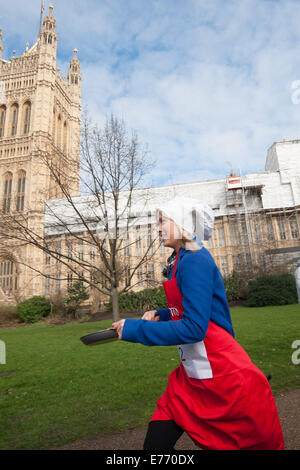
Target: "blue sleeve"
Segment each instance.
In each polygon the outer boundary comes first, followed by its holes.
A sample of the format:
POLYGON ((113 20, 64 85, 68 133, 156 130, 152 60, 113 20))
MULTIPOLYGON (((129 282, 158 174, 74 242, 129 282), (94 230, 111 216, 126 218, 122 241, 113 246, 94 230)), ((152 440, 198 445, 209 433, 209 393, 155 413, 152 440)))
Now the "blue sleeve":
POLYGON ((183 296, 183 304, 184 310, 182 319, 178 321, 152 322, 142 320, 126 319, 123 328, 122 340, 141 343, 148 346, 159 345, 176 345, 199 342, 205 338, 210 318, 213 291, 214 265, 207 256, 189 252, 181 260, 179 267, 179 276, 176 272, 176 276, 179 288, 183 296))
POLYGON ((165 308, 167 309, 156 309, 156 310, 159 314, 159 321, 167 321, 171 320, 171 316, 169 308, 165 308))

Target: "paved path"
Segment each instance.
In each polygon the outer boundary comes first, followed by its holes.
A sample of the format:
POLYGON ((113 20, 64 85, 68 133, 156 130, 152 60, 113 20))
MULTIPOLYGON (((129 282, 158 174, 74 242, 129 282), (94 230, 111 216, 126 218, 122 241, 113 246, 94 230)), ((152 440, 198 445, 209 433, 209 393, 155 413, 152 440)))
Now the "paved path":
MULTIPOLYGON (((284 436, 286 450, 300 450, 300 389, 292 391, 281 393, 275 396, 275 398, 284 436)), ((77 441, 59 448, 62 450, 140 450, 142 449, 147 426, 144 427, 114 435, 96 437, 92 439, 86 439, 77 441)), ((177 443, 176 450, 199 450, 185 433, 177 443)))

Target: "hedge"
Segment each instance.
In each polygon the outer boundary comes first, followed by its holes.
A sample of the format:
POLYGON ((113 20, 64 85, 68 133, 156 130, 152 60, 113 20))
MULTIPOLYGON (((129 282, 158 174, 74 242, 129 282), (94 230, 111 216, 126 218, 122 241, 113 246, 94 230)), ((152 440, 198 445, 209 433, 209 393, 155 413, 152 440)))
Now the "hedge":
POLYGON ((226 292, 227 300, 228 302, 237 301, 242 299, 244 300, 247 296, 247 284, 240 273, 233 271, 231 274, 223 278, 223 280, 226 292))
POLYGON ((265 275, 260 277, 253 281, 249 281, 248 288, 248 298, 244 306, 253 307, 293 304, 298 302, 296 286, 294 276, 290 274, 278 274, 276 275, 265 275))
MULTIPOLYGON (((138 312, 143 313, 146 311, 157 308, 168 308, 163 287, 154 289, 145 289, 141 291, 137 292, 132 292, 126 293, 121 295, 119 299, 119 306, 120 312, 138 312)), ((110 301, 107 306, 108 307, 108 311, 112 312, 112 302, 110 301)))
POLYGON ((34 323, 39 321, 51 314, 51 305, 50 300, 46 298, 41 296, 34 296, 34 297, 27 299, 17 305, 17 311, 20 318, 23 322, 28 323, 34 323))

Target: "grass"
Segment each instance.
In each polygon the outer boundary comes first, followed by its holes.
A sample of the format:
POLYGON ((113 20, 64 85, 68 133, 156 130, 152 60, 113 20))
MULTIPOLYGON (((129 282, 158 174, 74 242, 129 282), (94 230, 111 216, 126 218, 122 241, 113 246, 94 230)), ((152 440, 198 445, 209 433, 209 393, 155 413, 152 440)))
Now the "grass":
MULTIPOLYGON (((43 449, 56 447, 81 438, 112 433, 145 425, 154 411, 157 398, 161 395, 167 384, 168 374, 179 364, 177 347, 149 347, 123 342, 115 342, 93 347, 84 346, 79 339, 81 335, 111 326, 110 320, 96 323, 72 323, 61 326, 39 324, 13 329, 0 329, 0 339, 6 343, 6 365, 0 365, 0 374, 14 371, 13 375, 0 377, 0 449, 43 449)), ((285 390, 300 388, 300 365, 293 365, 291 359, 292 353, 291 344, 300 337, 300 305, 291 305, 280 307, 265 307, 256 309, 237 307, 230 309, 237 340, 247 351, 255 364, 266 374, 272 373, 272 386, 274 393, 285 390)))

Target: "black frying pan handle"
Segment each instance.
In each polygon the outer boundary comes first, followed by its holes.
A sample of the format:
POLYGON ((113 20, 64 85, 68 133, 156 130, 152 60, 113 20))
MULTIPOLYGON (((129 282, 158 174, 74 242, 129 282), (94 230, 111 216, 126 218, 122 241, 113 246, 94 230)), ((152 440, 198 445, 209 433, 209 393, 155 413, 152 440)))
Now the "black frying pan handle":
POLYGON ((114 340, 118 338, 118 334, 116 329, 111 328, 111 329, 104 330, 93 333, 88 334, 80 338, 81 341, 86 345, 92 345, 101 344, 114 340))

